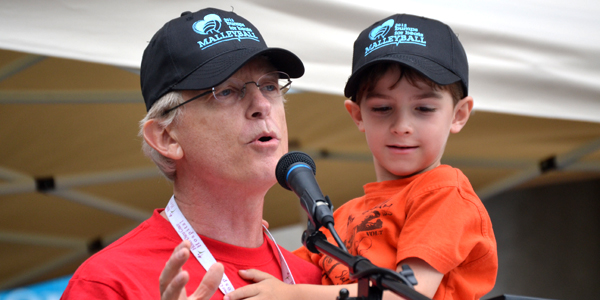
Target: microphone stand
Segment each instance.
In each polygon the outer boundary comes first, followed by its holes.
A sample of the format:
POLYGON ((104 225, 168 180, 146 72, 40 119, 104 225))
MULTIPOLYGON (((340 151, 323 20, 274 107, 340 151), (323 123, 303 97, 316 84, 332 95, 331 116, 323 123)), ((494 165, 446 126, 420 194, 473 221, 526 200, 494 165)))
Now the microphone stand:
POLYGON ((358 297, 349 297, 349 293, 346 289, 342 289, 337 300, 381 300, 384 290, 388 289, 398 295, 411 300, 432 300, 413 289, 412 286, 417 284, 414 274, 410 268, 406 265, 402 266, 403 270, 399 273, 384 268, 380 268, 371 263, 368 259, 360 256, 354 256, 328 242, 326 236, 316 227, 309 220, 307 228, 302 237, 303 243, 310 252, 317 253, 322 253, 335 259, 339 262, 348 267, 350 271, 351 279, 357 279, 358 283, 358 297))

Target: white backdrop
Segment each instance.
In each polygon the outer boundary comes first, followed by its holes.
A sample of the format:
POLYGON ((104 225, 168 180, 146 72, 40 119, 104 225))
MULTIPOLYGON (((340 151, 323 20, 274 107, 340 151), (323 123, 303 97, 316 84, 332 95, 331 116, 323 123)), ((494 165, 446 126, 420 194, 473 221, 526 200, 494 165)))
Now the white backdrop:
POLYGON ((341 94, 350 71, 352 44, 359 32, 372 23, 394 13, 409 13, 438 19, 450 25, 460 37, 466 49, 471 67, 471 93, 476 99, 475 109, 479 110, 524 115, 600 122, 600 34, 600 2, 589 0, 516 0, 398 1, 373 0, 365 1, 320 0, 298 1, 264 0, 249 1, 231 0, 190 1, 109 0, 97 1, 63 0, 29 0, 13 1, 5 0, 0 3, 0 48, 44 55, 68 58, 138 69, 143 49, 155 31, 166 22, 186 10, 195 10, 209 6, 227 10, 231 9, 248 19, 258 27, 270 46, 279 46, 292 50, 304 60, 307 70, 306 75, 295 83, 296 88, 308 91, 341 94))
MULTIPOLYGON (((89 254, 88 245, 99 237, 106 242, 147 217, 154 207, 163 207, 173 191, 159 176, 155 168, 140 152, 136 124, 144 115, 137 75, 117 69, 112 65, 137 73, 143 50, 156 30, 182 12, 210 6, 237 12, 257 26, 269 45, 290 49, 305 62, 306 76, 294 81, 294 88, 305 93, 292 94, 287 104, 290 140, 317 160, 319 181, 323 191, 339 204, 362 193, 361 185, 372 180, 372 163, 364 140, 341 107, 343 88, 351 70, 352 45, 360 31, 374 22, 395 13, 409 13, 438 19, 450 25, 463 41, 470 63, 470 93, 474 96, 476 111, 465 130, 450 140, 443 159, 464 170, 482 199, 540 176, 539 161, 555 154, 559 164, 571 164, 572 175, 600 174, 600 34, 600 2, 580 0, 402 1, 365 0, 361 1, 310 0, 306 1, 262 0, 251 1, 131 0, 0 0, 0 205, 0 289, 29 282, 58 273, 70 272, 89 254), (37 192, 35 181, 40 176, 52 176, 56 182, 56 191, 37 192), (51 105, 13 105, 14 103, 55 104, 51 105), (587 154, 587 160, 572 163, 587 154), (105 84, 108 90, 96 90, 105 84)), ((266 197, 265 217, 275 227, 294 224, 299 218, 297 197, 276 186, 266 197)), ((292 249, 299 243, 300 229, 293 226, 279 229, 277 240, 292 249)), ((558 177, 545 176, 551 181, 569 174, 554 172, 558 177)))

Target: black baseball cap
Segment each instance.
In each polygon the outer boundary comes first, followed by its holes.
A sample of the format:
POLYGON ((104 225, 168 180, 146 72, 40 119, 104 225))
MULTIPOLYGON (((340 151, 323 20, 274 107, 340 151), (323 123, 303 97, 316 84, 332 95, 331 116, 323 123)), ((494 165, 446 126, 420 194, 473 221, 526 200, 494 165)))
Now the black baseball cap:
POLYGON ((368 67, 381 62, 396 62, 412 68, 439 85, 446 85, 461 81, 465 97, 468 95, 468 63, 466 54, 458 38, 449 26, 439 21, 423 17, 405 14, 396 14, 377 22, 361 32, 354 44, 352 75, 348 79, 344 92, 345 96, 355 101, 356 94, 361 80, 362 74, 368 67))
POLYGON ((222 83, 251 59, 260 55, 266 56, 275 68, 286 73, 292 78, 301 77, 304 73, 304 67, 302 61, 293 53, 285 49, 268 47, 257 28, 252 25, 249 21, 235 13, 212 8, 206 8, 193 13, 185 12, 179 17, 168 22, 156 32, 143 53, 140 72, 141 88, 147 110, 161 97, 172 90, 194 90, 207 89, 222 83))

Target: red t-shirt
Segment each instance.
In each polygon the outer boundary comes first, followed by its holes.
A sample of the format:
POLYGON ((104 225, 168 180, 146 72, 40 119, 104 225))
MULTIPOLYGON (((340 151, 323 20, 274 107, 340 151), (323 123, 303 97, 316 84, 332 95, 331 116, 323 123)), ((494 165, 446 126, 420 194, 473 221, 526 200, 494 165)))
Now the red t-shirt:
MULTIPOLYGON (((151 217, 129 233, 94 255, 83 263, 74 274, 62 296, 61 299, 160 299, 159 276, 174 248, 182 241, 169 222, 160 215, 161 209, 157 209, 151 217)), ((274 242, 264 235, 264 244, 256 248, 244 248, 227 244, 202 236, 200 236, 216 260, 224 265, 226 274, 235 288, 250 284, 237 274, 240 269, 257 269, 271 274, 282 280, 279 258, 274 242)), ((285 259, 296 282, 316 284, 320 283, 321 277, 320 269, 281 248, 285 259)), ((194 256, 192 254, 182 269, 189 271, 190 278, 186 288, 188 296, 195 291, 206 272, 194 256)), ((224 298, 218 289, 211 299, 216 300, 224 298)))
MULTIPOLYGON (((446 165, 442 165, 430 171, 407 178, 398 180, 370 183, 364 186, 365 195, 350 201, 334 211, 335 228, 351 254, 365 257, 377 266, 395 270, 400 262, 407 258, 420 258, 445 275, 433 299, 479 299, 493 288, 496 278, 498 265, 496 243, 490 218, 484 206, 473 190, 468 180, 461 171, 446 165)), ((323 284, 344 284, 352 282, 349 277, 349 270, 338 262, 324 255, 310 253, 306 248, 302 247, 293 253, 321 267, 323 271, 323 284)), ((336 244, 327 230, 323 230, 331 244, 336 244)))

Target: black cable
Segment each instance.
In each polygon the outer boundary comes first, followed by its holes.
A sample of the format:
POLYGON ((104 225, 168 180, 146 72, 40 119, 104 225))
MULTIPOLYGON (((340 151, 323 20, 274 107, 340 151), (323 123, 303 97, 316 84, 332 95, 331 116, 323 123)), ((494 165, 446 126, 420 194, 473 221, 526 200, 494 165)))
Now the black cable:
POLYGON ((338 245, 341 249, 347 253, 348 253, 348 251, 344 244, 341 240, 334 228, 334 227, 333 223, 327 223, 326 227, 327 227, 338 245))

